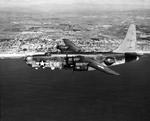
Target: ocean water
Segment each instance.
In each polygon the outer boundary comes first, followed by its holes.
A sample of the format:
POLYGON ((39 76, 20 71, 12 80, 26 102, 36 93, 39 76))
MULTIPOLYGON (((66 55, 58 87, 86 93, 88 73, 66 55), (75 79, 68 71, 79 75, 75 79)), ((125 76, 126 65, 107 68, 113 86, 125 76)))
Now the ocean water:
POLYGON ((0 60, 0 91, 1 121, 149 121, 150 119, 149 109, 150 103, 150 57, 142 58, 140 61, 118 66, 111 68, 113 69, 121 74, 120 76, 114 76, 108 75, 102 72, 94 71, 96 72, 82 72, 60 71, 50 71, 49 69, 41 70, 35 70, 25 64, 25 62, 21 59, 12 59, 0 60))

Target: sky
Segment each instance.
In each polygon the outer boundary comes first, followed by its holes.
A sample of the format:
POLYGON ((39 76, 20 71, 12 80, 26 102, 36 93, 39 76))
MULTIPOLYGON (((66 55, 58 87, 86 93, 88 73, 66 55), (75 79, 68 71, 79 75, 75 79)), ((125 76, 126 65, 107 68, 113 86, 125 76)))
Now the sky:
POLYGON ((85 4, 89 3, 88 4, 92 3, 99 4, 136 4, 134 3, 139 4, 150 4, 150 0, 0 0, 0 3, 3 4, 16 4, 20 5, 27 4, 40 4, 44 3, 57 4, 73 4, 80 3, 85 4))
POLYGON ((132 5, 129 7, 133 8, 137 6, 142 6, 142 7, 146 6, 146 8, 150 8, 150 0, 0 0, 0 7, 15 7, 17 6, 22 7, 20 6, 24 7, 26 6, 30 7, 28 6, 38 5, 42 6, 43 5, 48 5, 46 6, 50 5, 57 4, 64 6, 62 5, 78 5, 82 6, 83 5, 88 5, 86 4, 90 5, 91 3, 91 5, 95 4, 96 5, 100 5, 98 4, 103 5, 103 4, 105 5, 109 4, 116 5, 121 5, 119 4, 123 5, 120 7, 124 7, 124 5, 132 5))

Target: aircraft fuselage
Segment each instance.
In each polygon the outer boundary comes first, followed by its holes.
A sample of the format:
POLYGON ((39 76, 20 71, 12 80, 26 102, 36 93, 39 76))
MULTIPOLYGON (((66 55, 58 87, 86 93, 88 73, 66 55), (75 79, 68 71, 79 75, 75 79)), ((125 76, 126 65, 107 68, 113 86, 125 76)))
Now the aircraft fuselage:
POLYGON ((41 67, 44 68, 49 68, 53 70, 56 69, 71 69, 75 71, 83 71, 96 70, 94 69, 88 65, 88 63, 80 58, 81 56, 86 58, 86 57, 92 60, 93 59, 99 63, 101 63, 105 66, 112 66, 126 63, 131 61, 136 60, 138 59, 138 55, 135 53, 119 53, 105 52, 102 52, 98 53, 63 53, 51 53, 43 55, 37 55, 29 56, 25 59, 27 64, 37 69, 41 67))

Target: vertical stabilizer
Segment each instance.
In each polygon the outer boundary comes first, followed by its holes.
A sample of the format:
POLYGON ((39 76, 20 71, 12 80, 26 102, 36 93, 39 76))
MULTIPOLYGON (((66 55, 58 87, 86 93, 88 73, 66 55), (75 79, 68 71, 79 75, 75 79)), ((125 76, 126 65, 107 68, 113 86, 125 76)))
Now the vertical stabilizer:
POLYGON ((119 53, 136 52, 136 28, 134 24, 131 24, 129 28, 125 38, 121 43, 119 47, 115 50, 113 51, 119 53))

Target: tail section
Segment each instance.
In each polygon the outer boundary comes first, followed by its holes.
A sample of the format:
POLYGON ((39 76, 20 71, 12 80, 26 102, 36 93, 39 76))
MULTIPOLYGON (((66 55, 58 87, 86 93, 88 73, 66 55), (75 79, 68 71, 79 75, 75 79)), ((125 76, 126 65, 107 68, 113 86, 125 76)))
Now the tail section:
POLYGON ((112 52, 122 53, 135 52, 136 52, 136 28, 134 24, 131 24, 129 28, 125 38, 117 49, 112 52))

